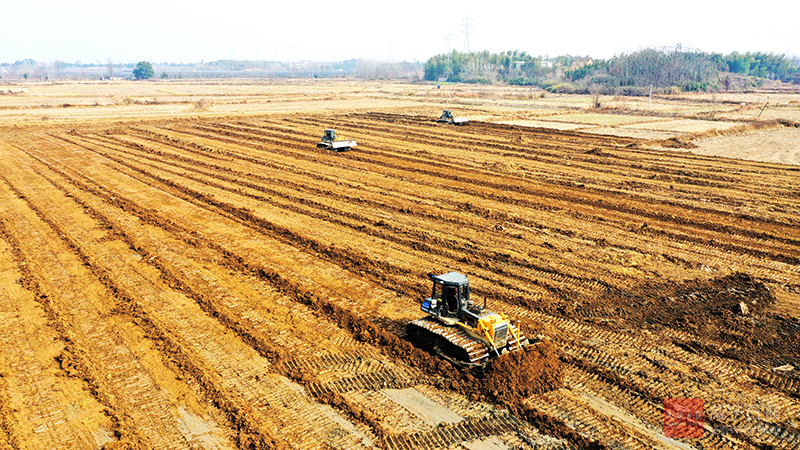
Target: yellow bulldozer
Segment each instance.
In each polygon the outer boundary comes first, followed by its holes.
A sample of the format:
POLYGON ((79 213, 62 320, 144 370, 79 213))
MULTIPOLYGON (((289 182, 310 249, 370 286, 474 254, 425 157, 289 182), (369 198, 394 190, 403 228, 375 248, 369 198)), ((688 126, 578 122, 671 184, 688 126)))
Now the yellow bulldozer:
POLYGON ((407 336, 417 346, 436 353, 457 365, 476 366, 484 366, 492 357, 496 357, 506 352, 520 350, 529 343, 517 324, 512 323, 503 313, 497 313, 475 304, 470 298, 469 283, 465 275, 455 272, 450 272, 440 275, 429 275, 433 283, 432 295, 421 302, 421 311, 428 313, 427 317, 411 321, 407 326, 407 336))

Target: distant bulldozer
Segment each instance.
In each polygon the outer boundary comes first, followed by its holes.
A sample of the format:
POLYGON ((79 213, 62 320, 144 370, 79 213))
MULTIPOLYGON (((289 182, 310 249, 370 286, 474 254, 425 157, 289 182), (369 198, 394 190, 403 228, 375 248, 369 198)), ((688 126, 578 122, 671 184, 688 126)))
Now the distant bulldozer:
POLYGON ((317 143, 317 147, 337 151, 345 151, 357 146, 356 140, 349 140, 341 137, 337 137, 335 129, 326 129, 320 142, 317 143))
POLYGON ((468 123, 468 119, 464 118, 455 118, 450 110, 444 110, 443 113, 437 121, 439 123, 443 123, 457 125, 465 125, 468 123))

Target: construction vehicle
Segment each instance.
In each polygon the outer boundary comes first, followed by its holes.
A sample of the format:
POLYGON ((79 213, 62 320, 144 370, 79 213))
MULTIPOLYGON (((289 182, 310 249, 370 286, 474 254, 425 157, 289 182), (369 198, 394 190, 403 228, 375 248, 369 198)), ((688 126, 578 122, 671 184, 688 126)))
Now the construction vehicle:
POLYGON ((357 146, 356 140, 349 140, 341 137, 337 137, 335 129, 326 129, 320 142, 317 143, 317 147, 337 151, 345 151, 357 146))
POLYGON ((442 123, 458 125, 465 125, 468 123, 468 119, 464 118, 455 118, 450 110, 444 110, 443 113, 437 121, 438 123, 442 123))
POLYGON ((492 358, 509 351, 520 350, 529 343, 517 324, 513 324, 504 314, 490 311, 470 301, 469 282, 465 275, 455 272, 450 272, 440 275, 429 275, 433 283, 432 295, 421 302, 421 311, 428 313, 427 317, 411 321, 407 326, 407 335, 417 346, 436 353, 455 364, 462 366, 483 366, 492 358))

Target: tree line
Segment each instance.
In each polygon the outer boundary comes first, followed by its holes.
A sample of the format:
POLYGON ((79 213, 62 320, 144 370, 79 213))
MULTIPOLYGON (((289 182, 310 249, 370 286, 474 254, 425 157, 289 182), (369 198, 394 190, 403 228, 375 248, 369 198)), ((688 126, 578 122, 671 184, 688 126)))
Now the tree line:
POLYGON ((767 79, 800 84, 800 62, 796 57, 793 61, 782 54, 758 52, 741 54, 736 52, 726 55, 682 48, 678 46, 662 48, 648 48, 602 60, 586 57, 560 56, 552 59, 529 55, 525 52, 511 51, 498 53, 482 52, 461 53, 456 51, 431 57, 423 67, 424 78, 431 81, 442 80, 478 83, 506 82, 510 84, 533 85, 558 92, 645 94, 652 89, 659 91, 672 91, 727 90, 755 85, 767 79))
POLYGON ((422 78, 422 62, 381 62, 361 58, 335 62, 302 61, 294 62, 237 60, 221 60, 193 63, 151 63, 147 61, 121 64, 110 60, 105 64, 98 61, 94 63, 68 63, 61 61, 41 62, 30 59, 20 60, 13 63, 0 63, 0 81, 25 80, 42 81, 92 79, 115 79, 119 78, 138 79, 158 78, 167 79, 240 78, 345 78, 372 79, 407 79, 418 81, 422 78))

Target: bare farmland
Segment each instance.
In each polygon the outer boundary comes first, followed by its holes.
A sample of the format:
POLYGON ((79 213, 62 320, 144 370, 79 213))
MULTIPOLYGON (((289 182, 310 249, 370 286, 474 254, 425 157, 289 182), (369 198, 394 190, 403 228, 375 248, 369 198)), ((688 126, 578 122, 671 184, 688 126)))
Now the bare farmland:
MULTIPOLYGON (((575 98, 549 99, 482 91, 445 93, 414 85, 341 84, 301 96, 302 87, 202 86, 203 93, 164 83, 160 100, 102 101, 110 92, 80 106, 63 107, 62 96, 48 107, 34 108, 35 87, 1 112, 0 158, 0 448, 477 448, 800 448, 800 229, 797 167, 770 162, 735 160, 659 148, 651 138, 522 126, 513 121, 557 119, 607 127, 652 124, 638 119, 600 119, 565 110, 575 98), (563 388, 510 399, 503 387, 482 391, 480 376, 459 370, 406 343, 404 324, 422 316, 418 301, 428 293, 427 273, 450 270, 468 274, 475 296, 522 322, 529 335, 542 334, 555 350, 562 366, 563 388), (702 438, 673 440, 663 435, 665 398, 703 398, 706 421, 702 438), (324 127, 359 141, 355 151, 336 153, 315 148, 324 127), (445 107, 477 119, 464 128, 436 124, 432 118, 445 107), (236 91, 199 104, 216 89, 236 91)), ((683 116, 692 134, 715 123, 683 116)), ((687 132, 673 123, 658 132, 687 132)))

